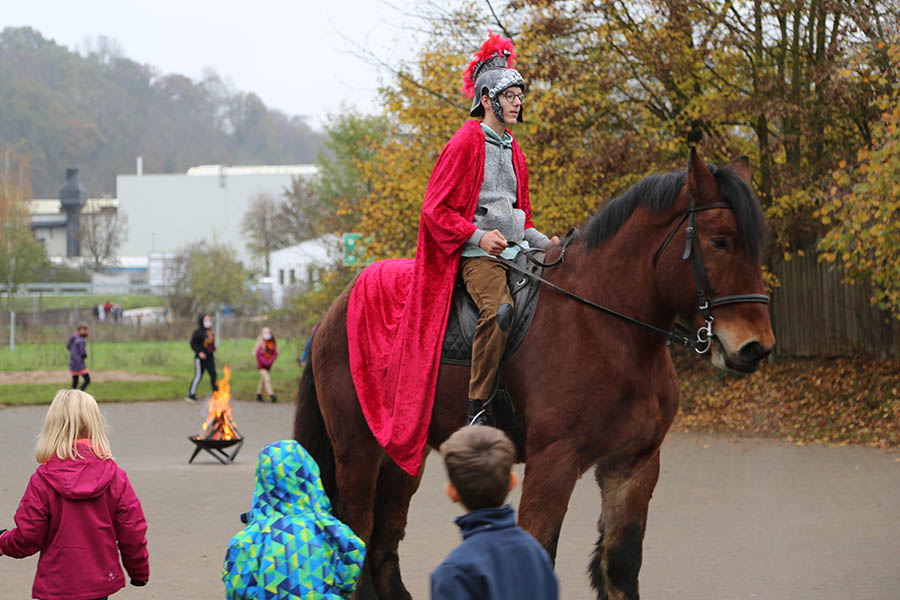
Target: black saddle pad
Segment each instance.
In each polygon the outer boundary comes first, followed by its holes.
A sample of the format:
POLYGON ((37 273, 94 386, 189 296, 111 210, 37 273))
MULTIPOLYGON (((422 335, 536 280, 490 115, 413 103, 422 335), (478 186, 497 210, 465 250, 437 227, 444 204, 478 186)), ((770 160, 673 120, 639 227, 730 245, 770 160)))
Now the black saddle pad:
MULTIPOLYGON (((471 351, 474 332, 478 319, 478 309, 466 290, 460 278, 457 278, 441 353, 441 362, 446 364, 471 365, 471 351)), ((514 302, 515 318, 502 360, 506 360, 520 345, 526 334, 535 311, 540 290, 540 282, 517 271, 510 269, 507 276, 511 294, 514 302)), ((519 252, 515 261, 517 265, 535 275, 541 276, 543 268, 528 262, 523 252, 519 252)), ((537 252, 532 254, 538 261, 542 261, 544 256, 543 252, 537 252)))

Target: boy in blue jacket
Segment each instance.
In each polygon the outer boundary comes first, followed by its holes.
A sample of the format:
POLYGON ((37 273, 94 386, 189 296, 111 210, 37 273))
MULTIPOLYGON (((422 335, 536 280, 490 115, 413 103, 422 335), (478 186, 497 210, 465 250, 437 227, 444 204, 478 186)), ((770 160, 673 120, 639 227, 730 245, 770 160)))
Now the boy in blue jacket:
POLYGON ((516 485, 518 477, 511 469, 515 459, 515 448, 502 431, 492 427, 473 425, 458 430, 439 447, 450 479, 446 486, 446 492, 451 501, 461 503, 469 512, 455 520, 461 530, 463 541, 431 574, 431 600, 491 600, 531 598, 545 600, 557 600, 558 584, 548 555, 535 539, 517 525, 514 511, 505 501, 507 495, 516 485))

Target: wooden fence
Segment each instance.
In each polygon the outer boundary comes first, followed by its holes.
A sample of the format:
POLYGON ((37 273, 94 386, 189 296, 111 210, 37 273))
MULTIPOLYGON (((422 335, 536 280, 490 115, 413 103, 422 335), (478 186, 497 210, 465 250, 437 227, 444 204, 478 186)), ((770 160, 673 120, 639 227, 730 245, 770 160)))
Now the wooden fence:
POLYGON ((861 354, 887 356, 900 356, 900 321, 870 304, 870 288, 865 285, 851 285, 844 282, 842 270, 833 264, 820 263, 813 257, 796 257, 775 266, 773 270, 782 286, 774 291, 770 308, 776 340, 776 353, 786 356, 811 357, 844 356, 861 354))

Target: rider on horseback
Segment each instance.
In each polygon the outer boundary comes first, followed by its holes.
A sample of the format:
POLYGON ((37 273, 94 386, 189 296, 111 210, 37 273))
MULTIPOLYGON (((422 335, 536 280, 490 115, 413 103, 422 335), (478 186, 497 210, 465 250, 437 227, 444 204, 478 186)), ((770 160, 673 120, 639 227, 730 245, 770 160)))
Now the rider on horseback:
MULTIPOLYGON (((506 276, 507 266, 493 257, 513 259, 522 247, 544 248, 551 243, 558 243, 558 237, 549 238, 533 226, 529 204, 527 168, 520 148, 507 128, 522 120, 522 107, 525 97, 525 82, 519 72, 512 67, 515 57, 513 43, 492 33, 465 70, 463 92, 474 97, 469 116, 481 117, 480 127, 473 131, 472 123, 467 123, 455 135, 443 150, 483 156, 483 172, 435 167, 429 186, 441 189, 467 190, 480 183, 474 217, 460 230, 471 233, 461 246, 460 277, 479 310, 479 318, 473 338, 471 371, 469 380, 467 424, 490 424, 487 407, 494 388, 496 375, 509 335, 514 313, 506 276)), ((420 227, 430 228, 440 218, 439 227, 446 227, 447 220, 465 219, 458 203, 438 202, 424 207, 420 227)))

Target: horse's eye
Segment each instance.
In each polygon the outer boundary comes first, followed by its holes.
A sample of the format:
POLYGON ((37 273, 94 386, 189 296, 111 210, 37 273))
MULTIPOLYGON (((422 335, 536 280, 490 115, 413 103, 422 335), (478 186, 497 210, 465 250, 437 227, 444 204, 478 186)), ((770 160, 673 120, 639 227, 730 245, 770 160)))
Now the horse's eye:
POLYGON ((723 238, 712 238, 711 241, 713 247, 720 250, 726 250, 728 247, 728 243, 727 239, 723 238))

